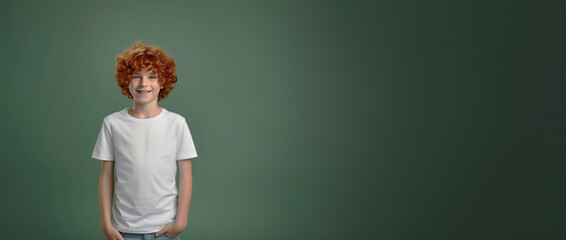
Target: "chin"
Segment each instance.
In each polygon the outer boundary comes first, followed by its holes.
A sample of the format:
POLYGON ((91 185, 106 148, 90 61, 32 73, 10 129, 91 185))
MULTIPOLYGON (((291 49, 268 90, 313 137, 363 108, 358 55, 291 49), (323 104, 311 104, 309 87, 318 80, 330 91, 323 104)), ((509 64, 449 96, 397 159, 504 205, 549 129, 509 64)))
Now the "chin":
POLYGON ((137 103, 142 104, 147 104, 153 102, 153 100, 146 101, 140 100, 136 100, 137 103))

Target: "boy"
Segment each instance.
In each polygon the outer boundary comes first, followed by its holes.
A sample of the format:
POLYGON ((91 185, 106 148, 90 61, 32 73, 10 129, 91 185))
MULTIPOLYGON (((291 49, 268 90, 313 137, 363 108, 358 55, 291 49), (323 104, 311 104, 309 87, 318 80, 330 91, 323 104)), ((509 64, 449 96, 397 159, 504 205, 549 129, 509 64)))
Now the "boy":
POLYGON ((117 56, 116 78, 123 94, 133 101, 133 106, 111 114, 104 118, 100 132, 91 157, 102 161, 102 165, 99 186, 99 194, 102 230, 107 239, 179 239, 179 234, 186 228, 189 208, 192 192, 192 180, 191 159, 198 156, 185 118, 158 106, 157 102, 167 97, 177 80, 174 60, 157 47, 146 45, 138 40, 134 45, 117 56), (178 193, 175 183, 177 168, 177 162, 180 174, 178 193), (110 211, 114 193, 114 183, 116 183, 115 201, 110 211), (116 171, 116 181, 114 182, 114 167, 116 171), (111 223, 111 211, 114 217, 111 223))

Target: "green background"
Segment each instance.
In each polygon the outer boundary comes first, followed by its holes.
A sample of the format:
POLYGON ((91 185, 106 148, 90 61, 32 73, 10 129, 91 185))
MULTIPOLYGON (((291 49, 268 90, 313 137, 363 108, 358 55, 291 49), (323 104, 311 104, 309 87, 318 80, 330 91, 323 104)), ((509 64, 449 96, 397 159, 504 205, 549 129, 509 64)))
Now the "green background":
POLYGON ((178 1, 115 1, 104 3, 93 1, 2 1, 0 9, 1 130, 0 207, 1 239, 105 239, 100 227, 98 192, 100 161, 90 158, 104 116, 132 105, 132 100, 122 95, 114 79, 115 56, 138 40, 161 47, 176 60, 179 83, 160 105, 187 118, 199 156, 193 160, 194 188, 187 229, 180 236, 184 239, 566 239, 566 133, 565 2, 504 1, 178 1))

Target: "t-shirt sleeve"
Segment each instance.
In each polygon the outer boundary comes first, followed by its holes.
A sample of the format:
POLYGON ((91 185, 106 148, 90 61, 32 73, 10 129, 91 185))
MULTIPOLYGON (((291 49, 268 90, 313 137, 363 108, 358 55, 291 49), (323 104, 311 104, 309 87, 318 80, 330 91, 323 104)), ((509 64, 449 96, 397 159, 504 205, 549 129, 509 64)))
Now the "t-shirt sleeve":
POLYGON ((113 140, 110 129, 106 120, 104 120, 101 129, 99 133, 98 138, 93 151, 92 156, 93 159, 112 161, 114 160, 114 147, 113 140))
POLYGON ((178 122, 179 126, 177 134, 176 160, 180 160, 198 157, 195 147, 189 128, 185 118, 181 118, 183 119, 178 122))

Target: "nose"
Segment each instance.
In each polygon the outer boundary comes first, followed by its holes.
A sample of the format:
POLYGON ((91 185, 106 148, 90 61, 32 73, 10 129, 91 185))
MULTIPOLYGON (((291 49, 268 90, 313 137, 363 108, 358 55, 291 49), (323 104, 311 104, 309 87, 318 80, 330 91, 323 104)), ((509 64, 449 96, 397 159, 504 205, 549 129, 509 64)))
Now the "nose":
POLYGON ((143 84, 147 81, 146 76, 144 76, 140 78, 139 86, 146 86, 143 84))

